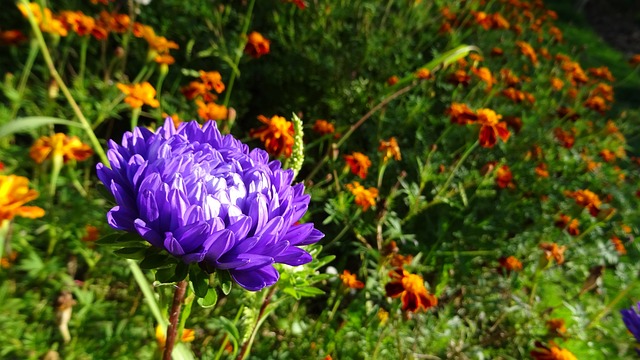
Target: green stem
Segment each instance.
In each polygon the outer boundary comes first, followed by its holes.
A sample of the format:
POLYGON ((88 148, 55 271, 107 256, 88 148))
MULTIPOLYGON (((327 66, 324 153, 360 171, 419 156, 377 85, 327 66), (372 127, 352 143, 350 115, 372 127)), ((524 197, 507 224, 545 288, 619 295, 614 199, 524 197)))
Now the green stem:
POLYGON ((139 116, 141 112, 141 108, 134 108, 132 112, 131 121, 131 131, 132 131, 137 127, 138 121, 139 116))
MULTIPOLYGON (((234 60, 232 71, 226 90, 225 97, 222 105, 228 108, 231 93, 232 91, 236 76, 238 75, 237 70, 241 59, 243 54, 243 50, 246 44, 247 32, 248 32, 251 21, 252 14, 255 3, 255 0, 251 0, 249 3, 241 35, 241 47, 238 48, 236 52, 236 57, 234 60)), ((229 124, 228 127, 230 130, 233 124, 229 124)))
POLYGON ((86 58, 89 41, 90 40, 89 36, 84 36, 82 39, 81 43, 80 54, 80 60, 78 77, 79 79, 79 86, 84 89, 84 76, 86 68, 86 58))
POLYGON ((529 305, 532 305, 535 297, 535 294, 537 290, 539 280, 541 272, 541 268, 539 264, 534 275, 534 282, 531 291, 529 299, 529 305))
POLYGON ((613 307, 620 301, 639 283, 637 279, 630 283, 627 287, 620 291, 617 296, 590 321, 586 327, 588 329, 595 325, 600 319, 610 312, 613 307))
POLYGON ((67 169, 69 177, 72 182, 73 185, 76 189, 80 193, 82 197, 86 197, 88 194, 87 192, 80 181, 78 177, 78 175, 75 171, 71 166, 67 166, 67 169))
POLYGON ((274 294, 277 286, 272 286, 266 294, 258 314, 258 317, 255 325, 252 330, 249 338, 243 345, 241 351, 236 360, 244 360, 248 356, 257 333, 262 324, 266 318, 265 313, 266 309, 270 302, 271 298, 274 294))
POLYGON ((439 198, 442 194, 448 188, 454 177, 456 173, 467 158, 472 152, 479 144, 479 141, 476 141, 465 151, 451 172, 445 183, 440 189, 434 198, 435 199, 439 198))
POLYGON ((174 295, 170 313, 169 325, 168 326, 165 347, 163 355, 163 360, 172 360, 172 354, 178 332, 180 317, 180 311, 187 287, 187 280, 183 280, 178 283, 174 295))
MULTIPOLYGON (((223 339, 223 341, 214 359, 215 360, 219 360, 221 357, 229 341, 229 334, 227 333, 223 339)), ((241 305, 239 308, 233 323, 235 326, 239 320, 244 310, 244 305, 241 305)))
POLYGON ((17 113, 20 108, 20 103, 23 97, 26 87, 27 81, 31 73, 31 70, 34 64, 37 57, 39 51, 39 47, 37 41, 31 41, 30 46, 28 57, 22 72, 20 80, 18 87, 19 101, 13 104, 10 119, 14 119, 16 117, 17 113))
MULTIPOLYGON (((8 248, 8 242, 7 240, 9 232, 10 224, 10 220, 2 220, 0 223, 0 260, 2 259, 4 252, 6 246, 8 248)), ((8 249, 7 250, 7 254, 9 255, 8 249)))

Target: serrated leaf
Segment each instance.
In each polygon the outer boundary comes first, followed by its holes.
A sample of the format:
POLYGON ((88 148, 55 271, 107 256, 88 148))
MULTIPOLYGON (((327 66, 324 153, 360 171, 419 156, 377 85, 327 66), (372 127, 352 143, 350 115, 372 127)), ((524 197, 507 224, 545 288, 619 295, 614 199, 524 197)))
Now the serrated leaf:
POLYGON ((197 303, 203 308, 210 308, 214 306, 217 302, 218 297, 216 288, 212 287, 209 287, 204 297, 200 297, 197 299, 197 303))

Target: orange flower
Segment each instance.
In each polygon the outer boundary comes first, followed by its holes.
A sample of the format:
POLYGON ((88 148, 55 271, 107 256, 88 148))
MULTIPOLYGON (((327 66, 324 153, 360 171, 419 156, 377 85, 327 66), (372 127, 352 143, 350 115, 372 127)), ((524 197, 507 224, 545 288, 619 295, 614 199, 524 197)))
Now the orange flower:
MULTIPOLYGON (((156 338, 158 345, 160 349, 164 349, 166 342, 166 337, 165 332, 159 324, 156 328, 156 338)), ((192 342, 195 338, 195 331, 192 329, 188 329, 184 328, 182 332, 180 339, 180 341, 184 343, 188 342, 192 342)))
POLYGON ((482 11, 476 12, 477 11, 473 11, 471 12, 475 19, 476 23, 486 30, 489 30, 493 25, 493 20, 491 16, 486 13, 482 11))
POLYGON ((378 150, 384 154, 383 162, 387 162, 392 156, 396 161, 401 161, 401 153, 397 141, 395 137, 391 137, 388 141, 380 140, 380 144, 378 150))
POLYGON ((358 176, 363 179, 365 179, 368 173, 368 169, 372 164, 370 160, 367 156, 362 153, 358 152, 354 152, 350 155, 345 155, 344 158, 350 168, 352 173, 358 176))
POLYGON ((607 149, 603 149, 603 150, 599 152, 600 157, 604 160, 604 161, 609 163, 614 161, 616 158, 616 154, 612 151, 607 149))
POLYGON ((498 260, 500 265, 500 268, 505 270, 508 274, 512 271, 520 271, 524 268, 522 264, 517 258, 513 256, 508 256, 510 257, 502 257, 498 260))
POLYGON ((179 46, 176 42, 168 40, 166 37, 156 35, 154 30, 148 26, 144 26, 142 30, 142 37, 148 42, 150 50, 154 57, 159 54, 167 54, 172 49, 179 49, 179 46))
POLYGON ((503 80, 506 84, 507 86, 512 87, 516 86, 517 85, 521 82, 520 78, 509 69, 504 68, 500 70, 500 75, 503 80))
POLYGON ((563 40, 563 34, 561 30, 557 27, 553 26, 549 29, 549 34, 553 37, 556 42, 562 42, 563 40))
POLYGON ((37 24, 42 32, 48 33, 61 36, 67 36, 68 32, 63 23, 58 17, 54 17, 50 9, 48 8, 41 9, 39 4, 31 2, 28 7, 21 3, 17 5, 20 11, 25 18, 28 17, 29 10, 33 15, 37 24))
POLYGON ((11 266, 15 261, 17 259, 18 253, 14 251, 11 251, 7 256, 3 256, 0 260, 0 267, 4 269, 9 269, 11 266))
POLYGON ((340 279, 342 280, 343 284, 346 288, 357 289, 361 289, 364 287, 364 283, 358 280, 356 274, 351 274, 349 270, 344 270, 343 274, 340 275, 340 279))
POLYGON ((575 142, 575 137, 573 133, 569 131, 564 131, 564 130, 560 128, 556 128, 555 130, 554 128, 554 134, 556 138, 561 144, 564 147, 568 149, 572 148, 575 142))
POLYGON ((564 262, 564 251, 566 250, 566 246, 559 246, 555 243, 540 243, 539 248, 544 251, 544 258, 549 262, 553 258, 559 266, 564 262))
POLYGON ((471 77, 465 70, 461 69, 457 70, 452 74, 448 77, 447 81, 455 85, 459 85, 468 86, 470 81, 471 77))
POLYGON ((394 75, 387 79, 387 84, 390 86, 392 86, 398 83, 399 79, 398 76, 394 75))
POLYGON ((487 67, 482 67, 478 69, 474 67, 470 68, 474 74, 481 80, 487 84, 487 88, 486 89, 487 91, 491 90, 491 89, 493 85, 496 81, 487 67))
POLYGON ((507 127, 506 123, 498 121, 503 117, 497 114, 492 109, 479 109, 477 112, 477 121, 481 126, 479 136, 480 146, 487 148, 492 148, 497 142, 498 137, 506 143, 511 134, 507 127))
POLYGON ((577 205, 581 206, 589 210, 590 214, 593 216, 597 216, 599 212, 599 208, 602 203, 597 194, 596 194, 589 190, 578 190, 574 192, 569 191, 565 191, 565 196, 569 197, 574 199, 577 205))
POLYGON ((600 78, 606 80, 610 82, 614 82, 616 80, 615 79, 610 71, 607 66, 601 66, 603 67, 593 68, 589 68, 588 70, 589 74, 595 77, 600 78))
POLYGON ((630 58, 629 63, 631 66, 635 66, 640 65, 640 54, 635 54, 630 58))
POLYGON ((27 40, 27 37, 19 30, 9 30, 5 31, 0 31, 0 45, 14 45, 18 44, 27 40))
POLYGON ((248 36, 248 40, 244 50, 247 54, 254 58, 258 58, 264 55, 269 53, 270 49, 270 41, 264 38, 260 33, 253 31, 248 36))
POLYGON ((49 137, 44 136, 36 140, 30 149, 30 157, 37 163, 41 163, 48 159, 56 157, 62 157, 65 164, 70 160, 84 161, 93 155, 93 151, 89 145, 82 143, 80 139, 76 136, 70 137, 63 133, 57 133, 49 137))
POLYGON ((504 50, 498 47, 495 47, 491 49, 490 55, 495 56, 502 56, 504 54, 504 50))
POLYGON ((284 155, 287 159, 291 156, 294 143, 294 127, 293 123, 280 116, 274 116, 269 120, 265 116, 261 115, 257 117, 259 121, 266 125, 258 129, 252 129, 250 132, 250 136, 254 138, 259 138, 263 143, 267 151, 272 155, 278 157, 284 155))
POLYGON ((355 197, 355 203, 362 208, 363 211, 367 211, 371 206, 375 206, 378 195, 378 189, 371 187, 366 189, 357 181, 346 185, 346 187, 355 197))
POLYGON ((605 100, 609 102, 613 102, 614 100, 614 93, 613 88, 612 86, 605 83, 598 83, 598 84, 593 90, 591 93, 591 96, 598 95, 605 99, 605 100))
POLYGON ((600 96, 595 95, 597 96, 591 96, 585 101, 583 105, 587 108, 591 109, 598 112, 602 114, 604 114, 605 111, 609 109, 609 107, 606 102, 605 99, 600 96))
POLYGON ((534 96, 530 93, 516 89, 512 87, 508 87, 510 88, 505 89, 502 91, 502 95, 510 99, 516 103, 519 103, 525 101, 525 100, 533 104, 535 100, 534 96))
POLYGON ((615 248, 617 252, 621 255, 625 255, 627 252, 625 247, 623 243, 616 235, 612 235, 611 240, 611 241, 615 248))
POLYGON ((503 165, 497 169, 496 176, 496 182, 499 188, 505 188, 509 187, 511 188, 515 186, 512 181, 513 180, 513 176, 511 172, 509 167, 507 165, 503 165))
POLYGON ((312 130, 317 133, 321 135, 325 135, 334 133, 335 129, 334 125, 325 120, 319 119, 314 123, 312 130))
POLYGON ((547 169, 547 165, 544 163, 540 163, 535 169, 535 171, 536 175, 542 178, 547 178, 549 177, 549 173, 547 169))
POLYGON ((210 91, 213 90, 218 94, 222 93, 225 89, 225 85, 222 81, 221 74, 217 71, 206 72, 201 70, 200 73, 200 78, 202 82, 205 86, 206 90, 210 91))
POLYGON ((225 106, 221 105, 211 102, 205 103, 201 100, 197 100, 196 104, 198 107, 198 114, 202 119, 207 120, 223 120, 227 119, 228 115, 228 110, 225 106))
POLYGON ((431 74, 429 70, 425 68, 420 68, 415 74, 416 78, 423 80, 429 79, 431 76, 431 74))
POLYGON ((99 230, 97 227, 90 225, 86 225, 85 227, 86 235, 81 238, 82 241, 89 242, 94 242, 99 239, 99 230))
POLYGON ((0 175, 0 223, 6 220, 11 220, 16 216, 31 218, 36 218, 44 216, 45 212, 42 208, 34 206, 22 206, 25 204, 37 198, 40 194, 35 190, 27 188, 29 180, 25 177, 13 175, 0 175))
POLYGON ((556 336, 565 334, 567 330, 566 328, 564 319, 560 318, 554 318, 546 321, 546 325, 548 330, 551 335, 556 336))
POLYGON ((477 116, 466 104, 462 103, 452 103, 449 108, 446 112, 450 117, 452 123, 463 125, 471 124, 477 120, 477 116))
POLYGON ((155 97, 157 92, 149 82, 137 83, 139 84, 126 85, 121 83, 117 83, 118 89, 127 95, 124 101, 128 104, 133 108, 141 108, 145 104, 155 108, 159 107, 160 103, 155 97))
POLYGON ((530 353, 531 357, 535 360, 578 360, 569 350, 560 348, 551 342, 550 345, 552 347, 548 347, 538 342, 536 342, 537 349, 531 351, 530 353))
POLYGON ((522 41, 516 41, 516 44, 519 48, 522 54, 528 58, 535 65, 539 64, 538 63, 538 59, 534 49, 533 48, 529 43, 522 41))
POLYGON ((412 274, 401 268, 398 268, 389 273, 392 281, 386 284, 385 288, 387 296, 394 298, 401 297, 403 311, 415 312, 421 309, 427 310, 437 305, 438 301, 435 296, 429 293, 425 287, 423 278, 420 275, 412 274))
POLYGON ((157 63, 163 65, 171 65, 175 63, 175 58, 172 56, 168 54, 163 54, 155 57, 154 60, 157 63))
POLYGON ((199 96, 206 102, 212 102, 217 100, 217 96, 209 92, 205 84, 201 82, 197 81, 192 81, 187 85, 181 88, 181 92, 188 100, 192 100, 199 96))
POLYGON ((564 85, 564 82, 560 79, 556 77, 552 77, 554 78, 551 78, 551 86, 553 90, 558 91, 562 89, 564 85))

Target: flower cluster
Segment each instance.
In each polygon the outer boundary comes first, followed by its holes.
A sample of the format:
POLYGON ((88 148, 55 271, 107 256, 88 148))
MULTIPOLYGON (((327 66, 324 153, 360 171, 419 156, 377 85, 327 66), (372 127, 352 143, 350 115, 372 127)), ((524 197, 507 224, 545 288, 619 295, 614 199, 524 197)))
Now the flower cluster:
POLYGON ((298 223, 308 208, 310 197, 304 194, 304 186, 300 184, 292 186, 293 170, 282 170, 280 162, 270 161, 266 152, 259 149, 252 150, 230 135, 222 136, 212 120, 201 127, 195 122, 182 123, 177 130, 168 118, 163 126, 154 133, 145 128, 139 127, 125 134, 121 144, 110 141, 108 154, 111 168, 101 163, 97 166, 98 177, 115 197, 117 205, 108 212, 108 222, 113 228, 138 234, 155 247, 162 249, 188 263, 196 263, 206 271, 227 270, 238 284, 249 290, 259 290, 276 282, 280 276, 272 264, 301 265, 311 260, 310 255, 299 247, 317 242, 324 235, 310 223, 298 223))

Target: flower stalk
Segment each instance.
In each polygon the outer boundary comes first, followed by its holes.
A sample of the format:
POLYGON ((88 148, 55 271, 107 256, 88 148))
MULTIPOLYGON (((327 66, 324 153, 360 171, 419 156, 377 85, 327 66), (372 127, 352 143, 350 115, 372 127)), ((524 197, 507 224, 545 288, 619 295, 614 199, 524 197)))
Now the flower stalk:
POLYGON ((172 305, 170 311, 169 326, 168 324, 167 332, 166 343, 163 355, 163 360, 171 360, 179 325, 180 311, 187 287, 187 280, 183 280, 178 283, 174 295, 172 305))

